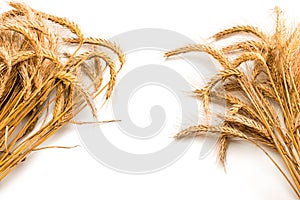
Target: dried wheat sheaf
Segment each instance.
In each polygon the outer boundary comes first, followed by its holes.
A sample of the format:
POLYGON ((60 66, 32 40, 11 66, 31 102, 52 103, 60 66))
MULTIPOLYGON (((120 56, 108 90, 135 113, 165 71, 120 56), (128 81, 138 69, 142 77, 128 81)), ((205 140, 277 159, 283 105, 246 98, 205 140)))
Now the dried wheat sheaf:
POLYGON ((237 36, 248 36, 242 40, 218 48, 214 47, 210 44, 198 44, 186 46, 166 53, 165 56, 168 57, 184 53, 193 52, 206 52, 219 62, 223 69, 210 80, 204 88, 195 90, 194 94, 202 100, 204 109, 207 116, 211 116, 209 105, 216 100, 223 100, 225 102, 226 114, 217 114, 223 121, 222 125, 218 126, 207 124, 203 124, 191 127, 182 131, 176 135, 177 139, 191 136, 212 135, 218 137, 219 155, 219 159, 224 165, 228 144, 234 139, 240 139, 248 141, 254 144, 259 148, 270 158, 286 179, 298 197, 300 197, 299 150, 300 142, 299 138, 300 124, 300 97, 299 93, 300 87, 300 24, 292 30, 286 28, 286 25, 280 9, 277 6, 274 11, 276 18, 276 26, 273 34, 266 34, 258 28, 249 25, 233 27, 218 33, 213 36, 213 43, 228 38, 234 39, 237 36), (270 148, 278 152, 286 168, 288 173, 285 172, 270 155, 267 151, 270 148))
POLYGON ((106 101, 111 95, 117 74, 124 62, 124 56, 120 48, 113 43, 104 39, 85 37, 76 24, 68 20, 41 12, 19 3, 9 2, 11 9, 0 15, 0 181, 19 164, 24 161, 31 152, 37 150, 39 145, 55 133, 87 105, 91 107, 93 114, 97 115, 93 100, 98 94, 106 92, 106 101), (119 59, 113 60, 114 54, 119 59), (87 87, 86 82, 91 82, 87 87))

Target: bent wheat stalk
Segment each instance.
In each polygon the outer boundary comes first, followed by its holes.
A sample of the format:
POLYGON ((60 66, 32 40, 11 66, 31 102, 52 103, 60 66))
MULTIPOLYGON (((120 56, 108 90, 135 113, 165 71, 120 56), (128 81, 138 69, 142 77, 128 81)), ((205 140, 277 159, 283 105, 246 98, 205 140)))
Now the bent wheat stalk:
POLYGON ((254 144, 262 150, 272 161, 284 176, 294 191, 298 198, 300 198, 300 148, 300 141, 299 137, 300 131, 300 97, 299 93, 300 87, 300 24, 293 30, 287 30, 282 14, 281 10, 275 7, 276 23, 274 34, 266 34, 258 28, 249 25, 243 26, 237 26, 227 29, 216 34, 212 37, 216 43, 220 40, 238 35, 248 35, 249 39, 242 41, 217 49, 208 45, 200 44, 191 45, 170 51, 165 54, 167 58, 173 56, 194 51, 201 52, 206 52, 219 62, 224 69, 215 76, 204 88, 194 91, 195 96, 203 100, 204 109, 209 115, 209 103, 216 99, 223 99, 226 103, 226 114, 217 116, 223 119, 224 123, 219 126, 205 124, 194 126, 182 131, 175 136, 177 139, 190 136, 200 136, 207 132, 211 135, 218 135, 219 153, 220 163, 225 164, 227 146, 233 138, 243 139, 254 144), (276 150, 279 154, 289 174, 285 174, 284 170, 274 160, 267 152, 268 148, 276 150), (222 86, 224 87, 216 87, 216 85, 222 86), (244 71, 248 68, 248 72, 244 71), (225 94, 221 93, 225 90, 225 94))
POLYGON ((87 105, 90 107, 95 117, 97 117, 97 109, 92 101, 96 96, 106 91, 106 101, 111 95, 117 74, 124 62, 124 55, 120 48, 112 42, 98 38, 86 38, 76 24, 66 19, 40 12, 20 3, 10 2, 11 10, 0 15, 0 181, 4 178, 18 165, 25 160, 32 151, 43 149, 48 147, 39 147, 42 143, 54 134, 87 105), (114 61, 110 53, 117 54, 118 61, 114 61), (107 69, 109 73, 109 79, 104 79, 104 73, 107 69), (90 86, 84 87, 86 81, 91 82, 90 86))

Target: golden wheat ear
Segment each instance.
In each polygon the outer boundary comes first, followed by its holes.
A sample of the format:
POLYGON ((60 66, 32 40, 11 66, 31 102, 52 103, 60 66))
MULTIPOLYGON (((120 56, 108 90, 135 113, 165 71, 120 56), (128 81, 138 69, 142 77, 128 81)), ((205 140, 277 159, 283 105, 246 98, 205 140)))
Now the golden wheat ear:
MULTIPOLYGON (((10 2, 11 10, 0 15, 0 142, 0 181, 4 178, 17 166, 26 159, 31 152, 47 148, 39 146, 58 131, 64 125, 72 120, 74 116, 86 106, 90 107, 95 117, 97 117, 97 110, 94 104, 94 98, 101 93, 106 93, 106 100, 111 96, 115 83, 117 75, 125 61, 124 53, 117 45, 104 39, 86 37, 77 24, 65 18, 55 16, 33 9, 23 3, 10 2), (113 51, 120 61, 115 61, 107 51, 113 51), (84 88, 83 83, 87 78, 92 83, 84 88), (64 47, 71 46, 76 50, 66 52, 62 49, 73 49, 64 47), (109 70, 108 78, 103 78, 105 70, 109 70)), ((50 147, 54 149, 63 147, 50 147)))
POLYGON ((219 159, 222 164, 225 163, 227 147, 233 139, 245 140, 251 142, 264 152, 271 160, 286 179, 298 198, 300 198, 300 138, 299 114, 300 108, 299 99, 299 89, 300 83, 299 74, 300 61, 299 57, 300 53, 300 25, 293 30, 287 30, 283 19, 281 10, 277 6, 274 10, 276 17, 276 25, 274 34, 267 34, 263 32, 258 28, 248 25, 236 26, 225 30, 218 33, 213 36, 215 42, 238 35, 248 35, 249 39, 218 48, 212 48, 206 45, 198 44, 179 48, 165 53, 166 57, 189 52, 206 52, 219 62, 225 68, 212 78, 205 87, 194 91, 196 97, 202 100, 206 113, 209 113, 209 103, 216 99, 220 99, 227 103, 224 106, 226 111, 224 115, 216 115, 223 120, 223 123, 218 126, 206 124, 194 126, 182 131, 175 136, 176 139, 194 136, 201 136, 207 133, 211 136, 218 138, 219 151, 219 159), (268 149, 277 151, 285 165, 281 166, 267 153, 268 149), (249 74, 244 73, 246 67, 248 70, 251 65, 249 74), (216 87, 216 83, 220 84, 224 87, 216 87), (284 172, 283 168, 287 169, 288 175, 284 172), (230 77, 230 81, 223 81, 230 77))

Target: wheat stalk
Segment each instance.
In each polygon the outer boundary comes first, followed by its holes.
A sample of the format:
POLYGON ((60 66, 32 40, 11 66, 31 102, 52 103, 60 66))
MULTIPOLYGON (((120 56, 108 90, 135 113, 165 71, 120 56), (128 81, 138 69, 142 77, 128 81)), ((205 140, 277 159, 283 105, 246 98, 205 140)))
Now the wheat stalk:
POLYGON ((115 84, 116 76, 125 61, 123 52, 117 45, 105 39, 85 37, 78 25, 66 19, 44 13, 17 2, 10 2, 11 10, 0 15, 0 181, 8 175, 13 169, 27 158, 31 152, 47 148, 39 146, 60 129, 64 125, 72 120, 74 116, 87 105, 91 107, 93 114, 97 117, 97 110, 93 102, 94 98, 101 93, 106 91, 106 99, 110 98, 115 84), (82 82, 86 76, 94 84, 84 89, 82 82), (103 74, 106 69, 110 71, 108 82, 103 82, 103 74), (75 47, 74 51, 63 52, 65 45, 71 45, 75 47), (116 62, 105 50, 114 52, 118 58, 116 62), (63 30, 64 34, 59 33, 63 30))
POLYGON ((220 99, 225 100, 226 104, 225 106, 227 111, 225 115, 216 115, 223 119, 224 123, 219 126, 213 126, 208 124, 194 126, 182 131, 175 136, 178 139, 183 137, 203 135, 206 133, 215 133, 210 135, 218 135, 219 153, 219 161, 224 164, 226 157, 226 149, 232 138, 236 138, 248 141, 254 144, 264 152, 272 161, 286 179, 298 198, 300 198, 300 146, 299 105, 300 75, 299 71, 300 63, 300 25, 291 31, 287 31, 281 10, 277 7, 273 10, 276 16, 276 25, 274 34, 267 34, 255 27, 249 25, 237 26, 227 29, 216 34, 212 37, 215 43, 221 40, 238 35, 248 35, 249 39, 223 47, 214 49, 209 46, 200 44, 190 45, 176 49, 166 53, 165 56, 169 57, 184 53, 195 51, 202 51, 206 52, 219 62, 224 69, 211 79, 204 88, 195 90, 194 92, 198 98, 202 99, 205 111, 209 109, 208 104, 215 99, 220 99), (271 148, 277 151, 283 161, 284 166, 279 166, 275 161, 266 151, 271 148), (252 66, 251 70, 247 75, 242 71, 248 66, 252 66), (289 174, 284 173, 283 167, 287 170, 289 174), (276 111, 276 107, 280 107, 280 112, 276 111), (224 87, 217 87, 217 83, 222 86, 224 87), (230 81, 224 81, 230 77, 230 81), (283 119, 280 118, 281 114, 283 119))

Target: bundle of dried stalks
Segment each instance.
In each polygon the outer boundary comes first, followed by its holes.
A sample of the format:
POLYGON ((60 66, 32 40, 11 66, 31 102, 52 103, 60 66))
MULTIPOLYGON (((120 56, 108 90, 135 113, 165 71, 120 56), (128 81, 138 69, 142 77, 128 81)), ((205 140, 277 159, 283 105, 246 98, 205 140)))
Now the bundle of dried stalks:
POLYGON ((300 23, 295 29, 291 30, 287 29, 280 9, 275 7, 276 21, 276 27, 274 33, 270 34, 266 34, 259 29, 249 25, 233 27, 218 33, 213 36, 213 43, 228 38, 234 39, 234 36, 249 36, 242 41, 223 47, 217 48, 210 45, 199 44, 186 46, 166 53, 165 56, 169 57, 180 54, 190 52, 206 52, 219 62, 223 68, 220 72, 211 79, 204 88, 195 90, 194 94, 203 101, 203 105, 205 112, 209 117, 210 113, 209 106, 213 100, 225 100, 226 113, 216 115, 222 118, 224 123, 219 126, 215 126, 208 124, 203 124, 191 127, 177 134, 176 138, 205 135, 207 133, 218 137, 219 155, 220 162, 224 164, 226 156, 226 152, 229 142, 236 138, 248 141, 254 144, 262 150, 272 161, 284 176, 298 197, 300 197, 299 148, 300 144, 299 136, 300 126, 300 94, 299 96, 300 85, 300 23), (279 153, 289 174, 286 174, 271 156, 267 152, 267 148, 271 148, 279 153))
POLYGON ((76 24, 66 19, 50 15, 33 9, 23 4, 10 2, 11 10, 0 15, 0 181, 19 164, 33 151, 59 129, 68 122, 81 110, 87 105, 91 107, 93 114, 97 116, 96 108, 93 103, 93 98, 99 94, 106 91, 106 99, 110 98, 115 82, 116 76, 124 61, 124 56, 121 50, 113 43, 106 40, 95 38, 86 38, 76 24), (89 88, 83 86, 87 79, 92 83, 89 88), (113 54, 118 56, 118 61, 114 61, 112 57, 113 54), (103 77, 107 70, 108 81, 103 77))

